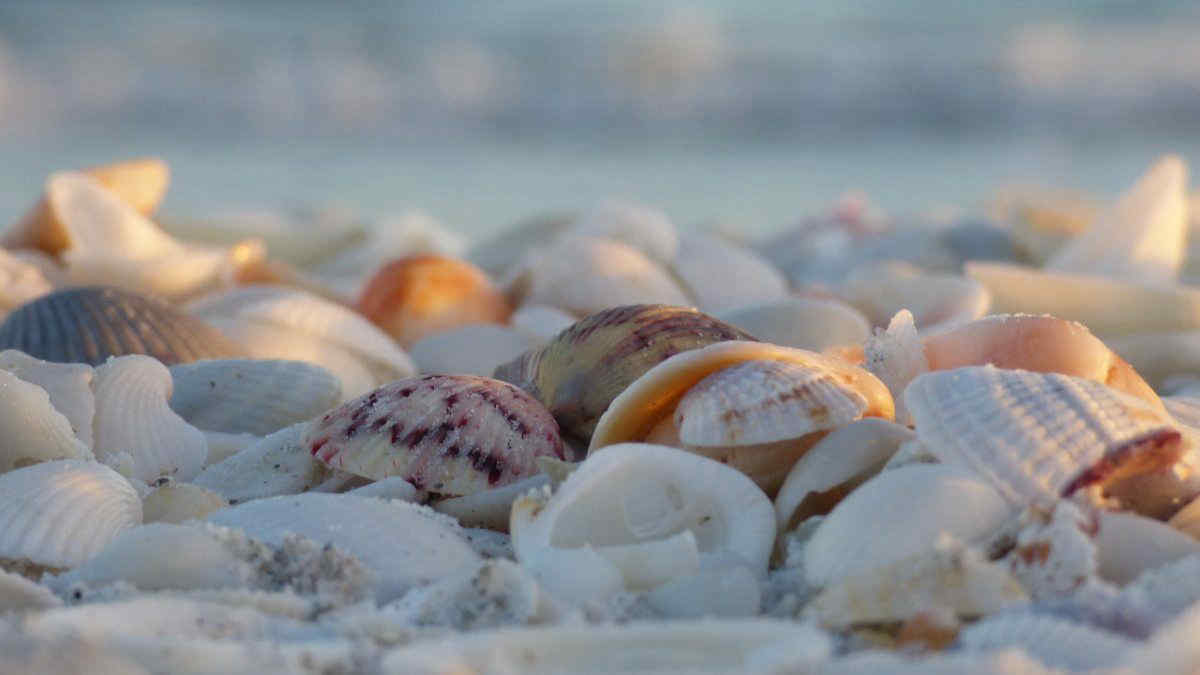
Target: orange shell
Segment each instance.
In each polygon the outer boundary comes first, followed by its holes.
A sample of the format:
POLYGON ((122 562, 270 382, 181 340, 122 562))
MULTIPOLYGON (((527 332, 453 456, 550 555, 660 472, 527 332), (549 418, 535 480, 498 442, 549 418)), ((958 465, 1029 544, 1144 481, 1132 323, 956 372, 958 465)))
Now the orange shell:
POLYGON ((418 255, 395 260, 384 265, 366 284, 357 303, 357 309, 406 348, 428 335, 475 323, 505 323, 512 311, 503 295, 480 269, 465 261, 437 255, 418 255))

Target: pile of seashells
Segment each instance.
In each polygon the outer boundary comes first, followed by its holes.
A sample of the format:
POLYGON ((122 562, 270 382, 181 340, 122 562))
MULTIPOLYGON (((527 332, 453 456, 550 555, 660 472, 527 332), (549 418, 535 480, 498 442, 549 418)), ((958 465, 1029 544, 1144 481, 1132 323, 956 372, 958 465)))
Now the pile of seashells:
POLYGON ((0 387, 0 671, 109 673, 365 672, 370 673, 747 672, 766 673, 1190 673, 1200 668, 1200 300, 1190 280, 1188 171, 1180 159, 1165 156, 1106 210, 1048 194, 1010 195, 993 221, 895 226, 846 207, 754 246, 723 233, 681 232, 655 210, 613 201, 581 214, 538 218, 473 247, 428 221, 376 228, 334 217, 263 228, 260 222, 158 223, 150 219, 169 184, 164 163, 146 159, 50 176, 40 202, 0 238, 0 387))

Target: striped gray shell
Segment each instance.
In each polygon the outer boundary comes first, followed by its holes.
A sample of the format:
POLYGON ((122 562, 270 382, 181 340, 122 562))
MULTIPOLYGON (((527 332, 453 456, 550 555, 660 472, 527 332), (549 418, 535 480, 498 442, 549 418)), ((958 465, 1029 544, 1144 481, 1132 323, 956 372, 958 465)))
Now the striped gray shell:
POLYGON ((227 358, 240 355, 241 349, 214 328, 200 320, 180 312, 161 301, 116 288, 94 286, 68 288, 27 303, 13 311, 0 327, 0 348, 17 349, 40 359, 56 362, 77 362, 99 365, 109 357, 136 354, 150 355, 166 365, 189 362, 206 358, 227 358))

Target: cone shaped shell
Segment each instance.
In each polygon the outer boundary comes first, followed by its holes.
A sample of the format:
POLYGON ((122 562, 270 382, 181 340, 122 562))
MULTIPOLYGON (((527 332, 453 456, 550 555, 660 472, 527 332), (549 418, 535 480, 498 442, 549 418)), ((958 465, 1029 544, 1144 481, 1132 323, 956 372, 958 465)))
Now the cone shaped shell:
POLYGON ((327 370, 317 365, 299 360, 207 360, 175 365, 170 368, 173 385, 170 407, 190 424, 200 429, 230 433, 245 433, 264 436, 294 423, 310 419, 335 406, 342 400, 340 382, 327 370))
POLYGON ((0 347, 16 349, 46 361, 99 365, 111 356, 146 354, 166 364, 184 363, 204 358, 229 358, 239 354, 241 349, 205 322, 182 313, 159 301, 115 288, 99 287, 81 287, 62 290, 21 306, 6 318, 0 329, 0 347))
POLYGON ((564 457, 556 422, 539 403, 509 383, 477 376, 429 376, 417 379, 400 380, 347 403, 311 423, 302 440, 314 457, 333 468, 376 480, 399 475, 418 488, 449 495, 462 495, 504 485, 537 474, 537 456, 564 457))

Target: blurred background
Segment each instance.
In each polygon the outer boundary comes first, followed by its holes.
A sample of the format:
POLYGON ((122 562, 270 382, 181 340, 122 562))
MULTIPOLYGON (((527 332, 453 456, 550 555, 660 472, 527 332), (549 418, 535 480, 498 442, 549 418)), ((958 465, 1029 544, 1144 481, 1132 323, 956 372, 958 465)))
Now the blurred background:
POLYGON ((1167 150, 1200 161, 1200 6, 1186 1, 1047 0, 1034 9, 954 0, 699 1, 686 3, 440 0, 436 2, 292 1, 39 0, 0 3, 0 219, 11 222, 33 202, 48 172, 144 155, 162 155, 174 169, 165 213, 190 219, 245 209, 303 206, 343 207, 373 218, 421 208, 457 232, 491 232, 536 212, 586 207, 609 196, 642 201, 663 209, 680 225, 717 221, 755 234, 779 230, 857 187, 889 213, 978 206, 1006 184, 1041 184, 1112 194, 1130 184, 1155 156, 1167 150))

